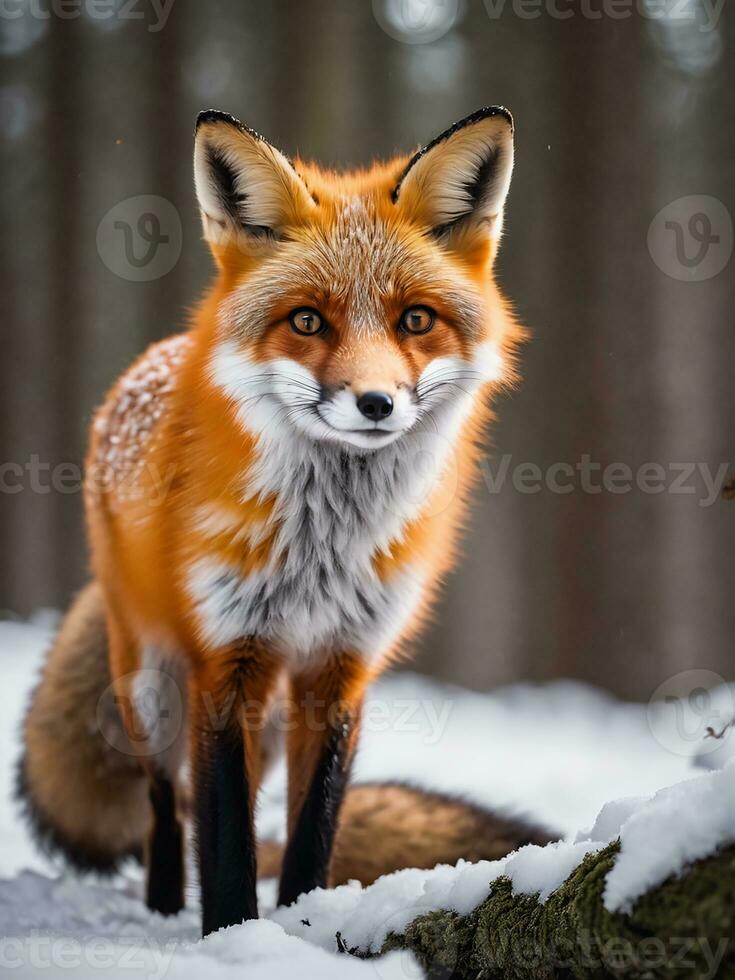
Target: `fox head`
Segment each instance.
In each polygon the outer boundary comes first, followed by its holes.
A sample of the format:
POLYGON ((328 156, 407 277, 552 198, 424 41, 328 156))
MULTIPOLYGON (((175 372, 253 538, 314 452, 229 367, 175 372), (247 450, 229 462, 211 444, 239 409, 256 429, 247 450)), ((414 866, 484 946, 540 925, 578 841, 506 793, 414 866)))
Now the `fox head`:
POLYGON ((513 346, 520 335, 493 280, 492 268, 502 228, 503 212, 513 164, 513 121, 506 109, 489 106, 461 120, 417 152, 362 171, 338 174, 299 160, 292 160, 230 115, 210 110, 198 116, 195 146, 195 181, 205 234, 220 272, 210 300, 214 305, 208 369, 213 382, 235 402, 241 423, 252 432, 273 436, 282 431, 364 453, 375 452, 413 430, 455 425, 487 385, 510 378, 513 346))

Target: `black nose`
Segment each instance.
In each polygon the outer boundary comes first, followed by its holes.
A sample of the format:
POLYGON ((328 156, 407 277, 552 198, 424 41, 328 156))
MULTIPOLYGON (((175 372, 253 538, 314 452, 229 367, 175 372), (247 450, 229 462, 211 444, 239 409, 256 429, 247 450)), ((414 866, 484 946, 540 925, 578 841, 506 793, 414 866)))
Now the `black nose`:
POLYGON ((375 391, 365 393, 357 399, 357 406, 360 412, 367 418, 373 421, 378 421, 386 418, 391 415, 393 408, 393 400, 389 395, 383 392, 375 391))

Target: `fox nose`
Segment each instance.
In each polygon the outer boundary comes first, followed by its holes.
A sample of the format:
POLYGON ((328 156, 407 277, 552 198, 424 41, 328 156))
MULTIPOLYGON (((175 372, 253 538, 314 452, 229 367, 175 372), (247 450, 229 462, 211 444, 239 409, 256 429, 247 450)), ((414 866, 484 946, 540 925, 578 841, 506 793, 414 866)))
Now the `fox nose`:
POLYGON ((360 412, 367 418, 372 421, 379 421, 390 416, 393 410, 393 399, 386 393, 378 391, 369 391, 360 396, 357 400, 357 406, 360 412))

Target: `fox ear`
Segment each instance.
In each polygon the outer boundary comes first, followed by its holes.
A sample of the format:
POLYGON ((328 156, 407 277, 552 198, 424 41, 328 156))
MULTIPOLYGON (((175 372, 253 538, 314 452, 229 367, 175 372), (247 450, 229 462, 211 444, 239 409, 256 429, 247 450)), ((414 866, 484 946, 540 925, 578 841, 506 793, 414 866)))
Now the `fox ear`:
POLYGON ((407 164, 393 191, 393 201, 410 213, 413 219, 428 226, 437 234, 446 234, 456 229, 483 226, 491 236, 499 235, 502 224, 502 211, 509 187, 513 165, 513 118, 504 107, 493 106, 481 109, 458 122, 416 153, 407 164))
POLYGON ((197 116, 194 159, 195 186, 203 221, 205 237, 212 244, 224 242, 233 235, 264 240, 278 237, 281 229, 315 206, 314 200, 288 158, 259 135, 229 114, 215 110, 205 110, 197 116))

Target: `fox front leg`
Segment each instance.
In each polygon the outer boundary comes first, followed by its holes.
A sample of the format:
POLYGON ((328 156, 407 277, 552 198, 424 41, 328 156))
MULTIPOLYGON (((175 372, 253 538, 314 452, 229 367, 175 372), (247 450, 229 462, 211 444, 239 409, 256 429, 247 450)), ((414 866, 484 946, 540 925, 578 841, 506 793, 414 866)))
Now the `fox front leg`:
POLYGON ((256 887, 257 878, 254 809, 261 770, 261 751, 260 738, 269 697, 277 676, 278 664, 274 657, 239 651, 232 656, 218 654, 193 678, 192 693, 195 709, 192 730, 192 757, 194 765, 194 811, 201 895, 202 932, 205 936, 219 929, 258 917, 256 887))
POLYGON ((280 905, 290 905, 301 894, 326 885, 337 823, 358 736, 361 707, 368 674, 358 657, 342 656, 328 667, 294 676, 291 682, 291 721, 288 734, 288 841, 284 856, 278 899, 280 905))

